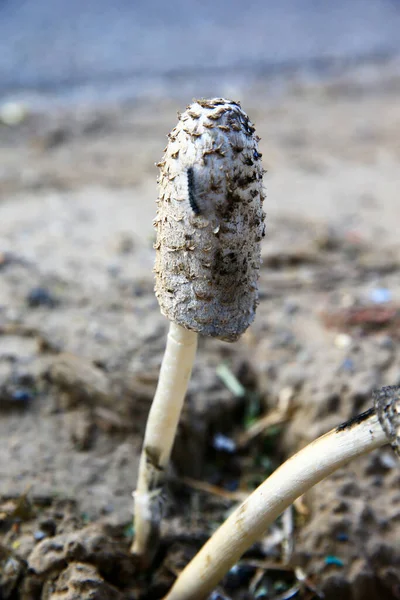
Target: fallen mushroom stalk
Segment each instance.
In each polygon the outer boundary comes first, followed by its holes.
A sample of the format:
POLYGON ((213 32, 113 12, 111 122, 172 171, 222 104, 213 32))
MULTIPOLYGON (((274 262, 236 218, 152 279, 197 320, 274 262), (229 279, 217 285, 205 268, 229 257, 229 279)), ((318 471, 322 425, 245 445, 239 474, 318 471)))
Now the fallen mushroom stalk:
POLYGON ((269 525, 298 497, 352 459, 369 452, 390 442, 398 455, 400 444, 400 386, 388 386, 373 393, 374 407, 325 434, 301 450, 283 464, 240 505, 213 535, 181 573, 164 600, 204 600, 222 578, 252 544, 262 537, 269 525))

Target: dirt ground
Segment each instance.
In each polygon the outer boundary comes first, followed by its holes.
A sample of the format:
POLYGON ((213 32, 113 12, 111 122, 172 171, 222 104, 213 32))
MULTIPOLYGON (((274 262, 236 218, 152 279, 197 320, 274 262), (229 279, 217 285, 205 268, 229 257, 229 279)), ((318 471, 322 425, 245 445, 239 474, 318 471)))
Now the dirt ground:
MULTIPOLYGON (((202 338, 175 449, 161 546, 152 569, 143 573, 130 556, 132 497, 146 417, 154 393, 168 326, 154 298, 152 273, 157 163, 181 105, 171 100, 114 106, 59 109, 45 113, 28 113, 18 125, 0 124, 0 596, 1 600, 131 599, 161 599, 177 574, 245 492, 250 491, 290 454, 321 434, 370 406, 372 389, 400 382, 400 240, 399 235, 400 79, 393 76, 362 84, 357 78, 323 84, 293 85, 283 95, 247 92, 241 102, 260 134, 265 169, 267 227, 260 284, 260 303, 255 323, 235 345, 202 338), (264 430, 252 437, 250 427, 267 413, 273 416, 264 430)), ((341 469, 300 500, 229 573, 212 599, 241 600, 252 598, 373 600, 400 599, 400 470, 388 446, 341 469)))

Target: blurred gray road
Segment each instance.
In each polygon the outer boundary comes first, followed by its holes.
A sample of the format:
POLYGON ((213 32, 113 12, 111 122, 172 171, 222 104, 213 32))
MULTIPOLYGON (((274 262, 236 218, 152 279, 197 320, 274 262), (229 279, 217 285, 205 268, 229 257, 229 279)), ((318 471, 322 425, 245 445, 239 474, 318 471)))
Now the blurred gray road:
POLYGON ((160 79, 176 76, 204 76, 209 72, 228 70, 244 73, 253 69, 278 69, 283 63, 298 62, 327 57, 351 57, 377 53, 398 53, 400 49, 400 1, 396 0, 280 0, 129 0, 0 0, 0 93, 24 89, 54 90, 82 85, 123 81, 133 77, 139 80, 160 79))

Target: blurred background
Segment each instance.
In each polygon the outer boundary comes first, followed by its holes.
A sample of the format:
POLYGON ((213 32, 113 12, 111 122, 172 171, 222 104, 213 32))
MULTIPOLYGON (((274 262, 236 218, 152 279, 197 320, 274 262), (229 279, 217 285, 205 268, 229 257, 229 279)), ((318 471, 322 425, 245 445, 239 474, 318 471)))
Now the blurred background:
POLYGON ((340 0, 329 4, 316 0, 248 1, 194 0, 190 1, 90 0, 83 2, 76 0, 0 0, 0 95, 29 93, 31 100, 57 98, 99 101, 167 94, 186 97, 213 94, 217 84, 220 93, 234 92, 258 79, 273 78, 300 70, 310 75, 325 74, 329 68, 343 66, 343 62, 392 57, 400 50, 400 3, 395 0, 340 0))

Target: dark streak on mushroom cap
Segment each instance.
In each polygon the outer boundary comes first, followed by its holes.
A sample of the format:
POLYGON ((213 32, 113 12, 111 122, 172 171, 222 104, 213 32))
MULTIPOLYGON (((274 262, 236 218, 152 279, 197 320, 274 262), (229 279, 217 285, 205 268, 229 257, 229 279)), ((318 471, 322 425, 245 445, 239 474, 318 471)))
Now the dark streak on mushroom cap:
POLYGON ((389 439, 393 448, 398 456, 400 457, 400 386, 387 386, 373 392, 374 406, 378 416, 381 425, 389 439))

